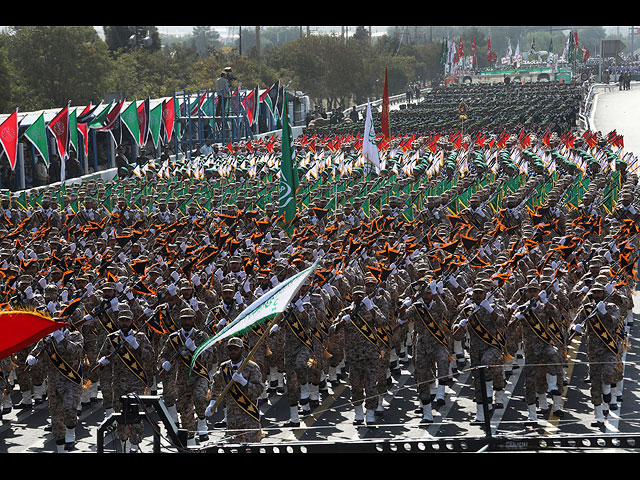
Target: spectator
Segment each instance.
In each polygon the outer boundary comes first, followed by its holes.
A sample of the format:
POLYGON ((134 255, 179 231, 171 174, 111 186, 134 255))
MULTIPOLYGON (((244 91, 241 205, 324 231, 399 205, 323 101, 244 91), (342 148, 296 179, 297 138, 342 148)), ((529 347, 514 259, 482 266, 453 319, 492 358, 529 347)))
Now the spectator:
POLYGON ((350 113, 350 118, 353 122, 357 122, 359 119, 359 114, 357 110, 356 111, 356 106, 354 105, 350 113))
POLYGON ((49 172, 44 160, 41 156, 37 156, 34 170, 33 181, 33 186, 36 187, 46 185, 49 183, 49 172))
POLYGON ((129 172, 128 173, 129 165, 129 161, 124 152, 124 148, 121 144, 117 149, 115 160, 115 165, 118 170, 117 174, 119 178, 123 178, 127 176, 129 172))

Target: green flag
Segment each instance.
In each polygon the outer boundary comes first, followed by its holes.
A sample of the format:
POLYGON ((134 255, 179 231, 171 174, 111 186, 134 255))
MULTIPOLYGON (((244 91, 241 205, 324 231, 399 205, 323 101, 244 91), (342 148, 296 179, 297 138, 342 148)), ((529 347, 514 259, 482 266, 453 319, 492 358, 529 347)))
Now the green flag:
POLYGON ((48 148, 44 118, 44 113, 42 113, 36 121, 26 130, 24 134, 27 138, 34 146, 38 152, 43 158, 48 168, 49 165, 49 157, 48 148))
POLYGON ((149 130, 151 134, 154 146, 157 148, 160 136, 160 132, 162 120, 162 104, 160 103, 150 111, 149 126, 149 130))
POLYGON ((138 146, 140 141, 140 132, 136 101, 134 101, 120 114, 122 122, 130 133, 138 146))
POLYGON ((297 169, 295 161, 295 150, 293 146, 293 139, 287 111, 286 101, 283 101, 283 115, 282 144, 280 172, 279 216, 285 215, 281 223, 287 225, 291 223, 295 216, 296 212, 296 203, 295 196, 299 182, 297 169))
POLYGON ((77 118, 77 114, 75 109, 71 110, 70 108, 69 119, 69 142, 72 147, 76 153, 76 155, 79 150, 78 145, 78 135, 77 118))

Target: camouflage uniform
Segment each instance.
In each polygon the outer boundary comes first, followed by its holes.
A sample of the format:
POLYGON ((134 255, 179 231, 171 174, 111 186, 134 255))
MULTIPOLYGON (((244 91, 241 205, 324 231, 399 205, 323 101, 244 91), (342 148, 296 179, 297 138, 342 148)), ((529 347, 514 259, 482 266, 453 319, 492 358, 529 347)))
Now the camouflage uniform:
MULTIPOLYGON (((121 408, 120 398, 125 395, 134 393, 142 396, 150 385, 151 379, 146 374, 149 370, 149 364, 153 362, 154 358, 153 348, 145 332, 130 330, 127 335, 123 330, 119 329, 109 334, 100 348, 98 363, 106 370, 110 371, 110 378, 114 412, 120 412, 121 408), (129 366, 125 363, 129 358, 139 366, 140 376, 133 373, 129 366)), ((140 423, 130 425, 122 425, 118 424, 117 433, 119 440, 124 443, 130 441, 132 445, 138 445, 142 439, 144 424, 140 423)), ((118 311, 119 320, 133 319, 132 312, 123 306, 118 311)), ((107 386, 102 383, 103 388, 107 386)))
MULTIPOLYGON (((249 360, 240 373, 246 381, 245 386, 233 381, 241 392, 245 394, 252 405, 257 410, 258 420, 252 417, 232 398, 222 398, 226 406, 227 430, 229 436, 226 440, 233 443, 255 443, 260 441, 262 437, 259 417, 260 413, 257 409, 257 402, 264 389, 260 368, 256 363, 249 360)), ((208 415, 215 406, 215 402, 231 379, 225 377, 224 371, 234 372, 245 360, 240 360, 234 365, 230 359, 221 363, 213 378, 212 399, 207 411, 208 415)), ((228 343, 242 345, 241 341, 236 337, 230 339, 228 343)), ((227 396, 231 396, 232 392, 228 391, 227 396)))
POLYGON ((83 339, 80 332, 62 329, 38 341, 27 359, 27 365, 33 365, 45 359, 48 378, 47 388, 48 402, 52 423, 52 430, 59 452, 67 444, 66 448, 71 448, 75 440, 75 428, 77 424, 77 409, 82 391, 82 369, 83 339), (70 367, 75 370, 74 382, 64 375, 57 369, 49 354, 55 353, 59 357, 70 367), (42 360, 38 358, 44 353, 42 360))

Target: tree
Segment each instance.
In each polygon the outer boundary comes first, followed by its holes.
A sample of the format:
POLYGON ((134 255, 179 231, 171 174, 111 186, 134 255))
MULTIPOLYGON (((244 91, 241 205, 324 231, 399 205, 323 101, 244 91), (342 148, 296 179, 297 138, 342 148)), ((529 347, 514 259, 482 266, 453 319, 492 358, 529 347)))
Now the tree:
POLYGON ((22 111, 55 108, 59 108, 71 100, 73 104, 82 105, 102 99, 104 93, 108 75, 112 66, 106 44, 101 40, 93 27, 89 26, 15 26, 10 28, 6 46, 8 58, 12 65, 13 79, 12 103, 19 105, 22 111))
POLYGON ((103 26, 105 40, 111 52, 124 51, 126 52, 139 47, 143 47, 151 51, 157 51, 161 49, 161 44, 158 32, 156 26, 103 26))
POLYGON ((220 34, 209 26, 194 26, 192 33, 192 41, 193 47, 198 54, 199 58, 206 58, 212 55, 212 51, 222 49, 222 43, 220 38, 220 34))

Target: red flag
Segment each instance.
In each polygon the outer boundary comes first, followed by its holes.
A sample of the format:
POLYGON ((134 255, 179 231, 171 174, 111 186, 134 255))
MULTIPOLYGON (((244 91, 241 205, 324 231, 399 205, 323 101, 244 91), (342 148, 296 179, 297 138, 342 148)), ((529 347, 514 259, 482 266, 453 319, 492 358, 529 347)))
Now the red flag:
POLYGON ((9 160, 12 170, 16 169, 15 168, 17 158, 18 134, 18 123, 17 116, 18 108, 0 125, 0 142, 9 160))
POLYGON ((385 140, 389 140, 389 98, 388 89, 387 70, 385 67, 385 79, 383 92, 383 96, 381 118, 381 131, 385 140))
POLYGON ((52 332, 65 326, 66 322, 56 322, 49 318, 41 314, 35 312, 21 311, 2 311, 0 314, 0 359, 8 356, 36 342, 52 332))
MULTIPOLYGON (((77 127, 83 139, 83 145, 84 157, 88 156, 88 128, 86 123, 82 123, 78 122, 77 127)), ((85 114, 91 110, 91 103, 89 103, 81 113, 81 116, 85 114)))
POLYGON ((164 126, 166 134, 167 142, 171 139, 173 134, 175 119, 175 102, 173 98, 162 102, 162 119, 164 126))
POLYGON ((67 157, 69 141, 69 103, 48 123, 48 128, 54 137, 60 159, 63 160, 67 157))

